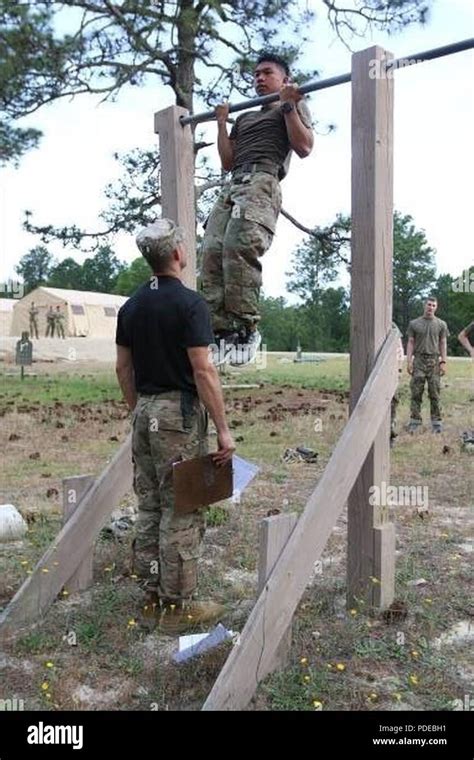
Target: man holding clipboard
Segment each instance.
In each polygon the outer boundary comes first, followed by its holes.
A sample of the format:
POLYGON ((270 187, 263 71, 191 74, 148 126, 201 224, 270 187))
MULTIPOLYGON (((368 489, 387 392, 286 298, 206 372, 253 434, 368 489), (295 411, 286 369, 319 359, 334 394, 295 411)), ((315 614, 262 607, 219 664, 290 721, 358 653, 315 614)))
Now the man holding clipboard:
POLYGON ((216 467, 229 467, 235 446, 226 421, 222 391, 218 375, 209 353, 209 345, 214 343, 209 308, 201 295, 181 283, 181 274, 187 262, 183 231, 170 220, 161 219, 139 232, 136 243, 152 270, 150 281, 141 286, 121 308, 118 315, 116 338, 117 350, 116 370, 119 384, 132 413, 132 450, 134 465, 134 489, 139 503, 134 553, 135 570, 146 593, 144 616, 157 621, 163 633, 179 633, 199 623, 215 621, 221 617, 225 608, 211 601, 192 601, 196 590, 199 551, 205 528, 204 510, 179 512, 175 509, 173 483, 173 464, 207 454, 207 409, 217 429, 218 451, 211 456, 216 467))

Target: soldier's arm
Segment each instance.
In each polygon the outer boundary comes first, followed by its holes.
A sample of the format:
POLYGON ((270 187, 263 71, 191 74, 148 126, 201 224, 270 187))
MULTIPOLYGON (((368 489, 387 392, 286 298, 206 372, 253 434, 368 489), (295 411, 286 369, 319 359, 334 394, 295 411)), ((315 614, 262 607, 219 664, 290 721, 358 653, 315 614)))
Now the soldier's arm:
POLYGON ((116 373, 120 388, 131 412, 135 408, 137 401, 137 397, 131 350, 127 347, 123 346, 117 344, 116 373))
POLYGON ((409 336, 407 344, 407 371, 411 374, 413 359, 413 355, 415 343, 415 339, 413 336, 409 336))
POLYGON ((458 335, 458 339, 459 341, 470 355, 470 356, 474 358, 474 346, 470 342, 467 335, 467 328, 464 328, 458 335))
POLYGON ((209 412, 217 430, 219 449, 214 456, 215 463, 223 463, 231 458, 235 446, 227 424, 222 389, 216 368, 210 359, 208 347, 199 346, 197 347, 188 347, 187 352, 192 368, 197 390, 201 400, 209 412))
POLYGON ((296 85, 289 83, 283 86, 280 91, 280 99, 281 103, 289 102, 293 104, 294 109, 284 114, 285 121, 288 137, 291 147, 301 159, 310 155, 314 144, 314 138, 312 130, 303 123, 302 119, 297 107, 297 103, 303 99, 296 85))
POLYGON ((218 150, 222 166, 225 171, 228 171, 232 169, 234 161, 234 142, 230 138, 227 132, 227 120, 229 113, 229 104, 225 103, 216 107, 216 114, 218 129, 218 150))
POLYGON ((440 354, 440 361, 441 369, 445 371, 446 370, 447 354, 447 337, 441 337, 439 342, 440 354))

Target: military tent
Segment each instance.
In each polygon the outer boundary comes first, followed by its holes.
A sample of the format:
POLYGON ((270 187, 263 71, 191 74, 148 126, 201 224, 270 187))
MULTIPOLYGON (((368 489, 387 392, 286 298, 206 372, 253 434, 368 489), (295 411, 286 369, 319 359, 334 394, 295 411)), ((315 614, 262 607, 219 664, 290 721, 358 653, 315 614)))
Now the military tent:
POLYGON ((112 294, 84 291, 80 291, 40 286, 15 303, 10 335, 15 336, 20 336, 22 331, 29 330, 29 311, 33 302, 38 310, 38 325, 40 338, 45 337, 46 327, 46 314, 51 305, 56 312, 58 306, 64 317, 64 328, 66 337, 76 337, 113 338, 115 334, 117 313, 122 304, 126 301, 127 297, 112 294))
POLYGON ((5 336, 10 336, 14 305, 17 303, 16 299, 0 298, 0 336, 7 337, 5 336))

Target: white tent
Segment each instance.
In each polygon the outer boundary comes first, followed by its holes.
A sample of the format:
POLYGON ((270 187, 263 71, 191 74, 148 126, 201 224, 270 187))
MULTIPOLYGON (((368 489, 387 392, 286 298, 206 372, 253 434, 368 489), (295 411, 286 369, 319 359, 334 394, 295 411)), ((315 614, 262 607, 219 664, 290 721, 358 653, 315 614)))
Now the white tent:
POLYGON ((116 328, 116 318, 119 308, 126 302, 127 297, 112 294, 54 288, 40 286, 16 303, 14 308, 10 336, 20 336, 22 331, 29 330, 29 311, 33 301, 38 311, 38 325, 40 337, 44 337, 46 330, 46 313, 51 305, 55 312, 58 305, 64 317, 64 328, 66 336, 73 337, 114 337, 116 328))
POLYGON ((19 302, 15 299, 4 298, 0 298, 0 335, 5 337, 11 335, 11 329, 13 314, 13 309, 15 304, 19 302))

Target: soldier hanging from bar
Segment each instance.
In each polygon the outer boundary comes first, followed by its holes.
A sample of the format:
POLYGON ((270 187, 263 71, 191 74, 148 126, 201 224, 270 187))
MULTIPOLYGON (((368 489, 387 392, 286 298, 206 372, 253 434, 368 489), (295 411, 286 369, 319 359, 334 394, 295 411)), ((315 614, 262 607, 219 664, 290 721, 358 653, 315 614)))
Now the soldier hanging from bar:
POLYGON ((285 60, 271 53, 263 53, 258 59, 254 72, 255 89, 259 97, 279 92, 280 100, 264 106, 258 111, 250 111, 239 115, 229 135, 226 124, 229 112, 229 104, 217 105, 218 149, 223 169, 231 173, 208 218, 203 243, 202 290, 211 310, 215 337, 214 364, 221 364, 229 360, 234 367, 254 360, 261 341, 259 330, 259 296, 262 283, 262 266, 259 258, 270 248, 281 206, 281 192, 279 183, 287 174, 292 151, 304 158, 310 154, 313 144, 310 112, 297 86, 290 81, 288 65, 285 60))

